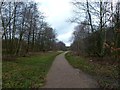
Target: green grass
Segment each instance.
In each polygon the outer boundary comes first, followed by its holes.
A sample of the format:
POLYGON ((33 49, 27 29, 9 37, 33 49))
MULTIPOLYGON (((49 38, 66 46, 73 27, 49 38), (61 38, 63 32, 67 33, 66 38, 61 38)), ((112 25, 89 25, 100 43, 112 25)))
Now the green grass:
POLYGON ((69 63, 75 68, 77 68, 95 77, 95 78, 98 82, 100 86, 100 87, 105 88, 118 88, 118 86, 119 86, 117 81, 118 79, 119 73, 118 75, 119 71, 118 73, 118 68, 113 66, 114 65, 102 65, 97 63, 93 63, 86 59, 82 57, 73 55, 73 54, 69 52, 69 54, 68 52, 65 56, 69 63))
POLYGON ((38 55, 31 56, 29 57, 23 57, 16 59, 18 60, 10 61, 3 61, 2 66, 2 82, 3 80, 2 85, 3 83, 2 87, 5 88, 38 88, 44 85, 46 76, 56 55, 60 54, 60 51, 59 53, 57 52, 48 52, 50 53, 45 53, 38 55))

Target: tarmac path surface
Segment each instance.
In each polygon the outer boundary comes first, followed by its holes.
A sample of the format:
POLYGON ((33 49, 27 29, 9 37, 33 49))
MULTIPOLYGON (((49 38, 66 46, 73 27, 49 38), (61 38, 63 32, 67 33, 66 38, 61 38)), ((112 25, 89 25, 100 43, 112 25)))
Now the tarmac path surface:
POLYGON ((47 75, 46 82, 45 86, 42 88, 98 88, 98 85, 96 81, 90 76, 86 74, 80 70, 73 68, 68 62, 65 58, 64 56, 66 52, 64 53, 63 53, 57 56, 54 61, 47 75))

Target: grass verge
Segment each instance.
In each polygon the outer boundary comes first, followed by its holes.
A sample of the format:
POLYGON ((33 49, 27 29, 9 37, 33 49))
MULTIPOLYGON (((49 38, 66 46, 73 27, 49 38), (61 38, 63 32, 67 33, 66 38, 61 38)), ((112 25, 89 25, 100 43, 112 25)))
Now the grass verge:
POLYGON ((101 88, 117 88, 119 87, 118 83, 118 79, 119 75, 118 67, 117 67, 113 65, 103 65, 98 63, 94 63, 91 61, 83 57, 73 55, 70 51, 69 54, 68 52, 65 56, 69 63, 75 68, 77 68, 95 77, 98 82, 98 84, 99 84, 101 88))
POLYGON ((44 85, 45 81, 46 74, 48 73, 49 69, 50 68, 55 57, 56 56, 61 53, 59 52, 49 52, 47 53, 43 53, 41 54, 28 57, 21 57, 15 60, 11 61, 3 61, 2 66, 2 87, 5 88, 38 88, 44 85))

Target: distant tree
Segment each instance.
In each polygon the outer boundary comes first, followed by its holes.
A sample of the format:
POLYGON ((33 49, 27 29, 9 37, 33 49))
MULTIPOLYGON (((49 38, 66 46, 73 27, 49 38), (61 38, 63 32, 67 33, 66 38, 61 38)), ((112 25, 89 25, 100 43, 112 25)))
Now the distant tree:
POLYGON ((61 41, 57 42, 56 46, 58 50, 66 51, 67 49, 66 45, 61 41))

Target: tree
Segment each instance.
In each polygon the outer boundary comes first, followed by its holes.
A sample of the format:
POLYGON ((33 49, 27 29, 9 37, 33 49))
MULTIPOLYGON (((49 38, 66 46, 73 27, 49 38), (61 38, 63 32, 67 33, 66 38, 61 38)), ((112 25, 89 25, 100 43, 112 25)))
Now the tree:
POLYGON ((56 43, 56 46, 58 50, 66 51, 67 49, 65 44, 61 41, 60 41, 56 43))
MULTIPOLYGON (((87 43, 88 42, 93 43, 89 46, 91 47, 87 46, 85 47, 90 47, 87 49, 91 51, 91 53, 92 53, 100 57, 104 57, 102 56, 106 55, 105 49, 105 45, 103 45, 107 42, 106 37, 106 30, 109 26, 111 22, 111 20, 113 16, 113 3, 111 2, 105 2, 101 0, 100 0, 97 2, 90 2, 87 0, 85 1, 87 2, 81 2, 78 0, 74 1, 71 3, 78 9, 74 10, 76 16, 71 20, 71 21, 76 23, 77 21, 78 25, 82 24, 87 25, 88 28, 89 26, 89 34, 87 38, 86 36, 86 40, 83 40, 87 43), (81 18, 77 18, 80 16, 79 15, 83 15, 82 20, 81 18), (92 47, 92 51, 91 50, 92 47)), ((79 34, 78 36, 80 36, 80 32, 79 34)), ((79 38, 81 37, 77 37, 79 38)))
POLYGON ((45 20, 45 16, 43 16, 42 12, 38 11, 38 8, 36 3, 32 2, 4 2, 0 5, 3 5, 0 7, 1 13, 2 24, 3 30, 2 28, 3 33, 2 37, 3 43, 3 54, 18 55, 24 55, 30 53, 28 52, 44 51, 53 50, 56 40, 56 34, 54 30, 45 20))

